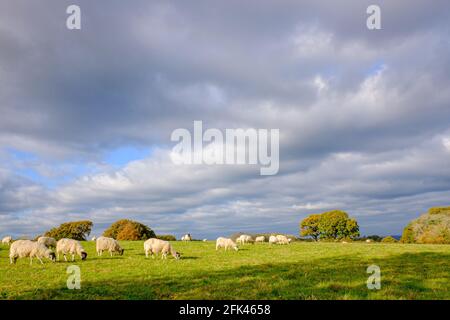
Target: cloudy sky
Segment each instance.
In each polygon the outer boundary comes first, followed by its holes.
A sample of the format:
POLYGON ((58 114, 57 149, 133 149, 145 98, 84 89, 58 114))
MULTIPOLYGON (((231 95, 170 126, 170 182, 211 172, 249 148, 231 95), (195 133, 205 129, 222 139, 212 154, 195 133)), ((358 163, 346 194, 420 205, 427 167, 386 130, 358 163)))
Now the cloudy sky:
POLYGON ((98 234, 117 218, 130 218, 146 223, 158 233, 182 234, 189 231, 196 238, 228 235, 236 231, 298 233, 298 222, 308 214, 341 208, 358 220, 362 234, 400 234, 406 223, 431 207, 450 204, 450 5, 448 1, 377 1, 353 0, 329 1, 271 0, 122 1, 0 0, 0 235, 34 236, 62 222, 89 218, 95 223, 94 234, 98 234), (261 176, 256 166, 174 165, 170 159, 172 131, 177 128, 193 129, 193 120, 202 120, 204 128, 280 128, 280 170, 276 176, 261 176), (366 8, 373 2, 381 6, 382 30, 366 29, 366 8), (66 7, 78 3, 82 13, 82 30, 66 29, 66 7))

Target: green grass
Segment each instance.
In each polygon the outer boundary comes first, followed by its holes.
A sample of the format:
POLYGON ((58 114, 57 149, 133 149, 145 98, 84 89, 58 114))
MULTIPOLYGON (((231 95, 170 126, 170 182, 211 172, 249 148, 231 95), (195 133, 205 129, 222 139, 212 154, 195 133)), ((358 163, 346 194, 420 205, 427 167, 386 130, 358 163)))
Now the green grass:
POLYGON ((51 263, 48 259, 43 266, 36 262, 30 267, 28 259, 19 259, 16 265, 9 265, 7 246, 0 247, 0 299, 450 299, 450 245, 371 244, 361 243, 296 243, 284 246, 264 244, 246 245, 238 252, 215 252, 214 242, 173 242, 173 246, 183 254, 183 258, 177 261, 172 258, 166 260, 156 259, 145 259, 142 242, 122 242, 125 252, 124 256, 96 256, 93 242, 82 243, 88 253, 88 259, 82 263, 79 259, 74 263, 81 267, 81 290, 69 290, 66 286, 67 277, 66 268, 73 263, 60 262, 51 263), (368 276, 365 269, 373 263, 381 268, 381 290, 368 290, 366 284, 368 276))

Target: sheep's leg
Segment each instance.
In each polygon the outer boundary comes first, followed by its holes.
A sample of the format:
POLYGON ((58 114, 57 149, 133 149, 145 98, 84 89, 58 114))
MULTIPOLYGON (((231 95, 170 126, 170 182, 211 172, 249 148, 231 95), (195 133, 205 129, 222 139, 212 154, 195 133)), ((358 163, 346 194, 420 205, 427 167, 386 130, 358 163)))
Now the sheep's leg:
POLYGON ((148 250, 145 250, 145 255, 147 259, 148 257, 148 250))
POLYGON ((65 262, 67 262, 67 258, 65 253, 63 254, 65 262))
POLYGON ((30 267, 32 264, 32 259, 34 258, 30 257, 30 267))
POLYGON ((113 254, 112 250, 110 250, 110 251, 110 255, 112 258, 113 254))
POLYGON ((76 254, 72 253, 72 263, 75 259, 75 255, 76 254))
POLYGON ((43 264, 43 262, 40 257, 37 257, 41 264, 43 264))

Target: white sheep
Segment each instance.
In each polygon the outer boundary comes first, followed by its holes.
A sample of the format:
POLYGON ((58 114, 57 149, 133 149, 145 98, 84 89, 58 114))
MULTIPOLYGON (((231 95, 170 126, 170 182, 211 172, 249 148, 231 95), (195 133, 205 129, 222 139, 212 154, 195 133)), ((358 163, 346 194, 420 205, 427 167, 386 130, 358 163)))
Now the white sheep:
POLYGON ((192 238, 190 234, 189 233, 181 237, 181 240, 184 241, 192 241, 192 238))
POLYGON ((259 236, 255 238, 255 242, 265 242, 265 236, 259 236))
POLYGON ((167 255, 170 253, 174 258, 178 260, 182 256, 178 252, 174 250, 170 243, 167 241, 162 240, 154 238, 150 238, 144 242, 144 251, 147 259, 150 252, 151 255, 153 259, 154 258, 154 254, 157 255, 155 254, 161 253, 161 258, 163 259, 167 259, 167 255))
POLYGON ((39 237, 37 241, 37 242, 42 244, 49 248, 51 247, 55 248, 57 243, 55 239, 51 237, 39 237))
POLYGON ((96 241, 96 249, 98 256, 102 255, 103 251, 109 251, 111 257, 113 256, 113 252, 117 252, 121 255, 123 255, 124 249, 119 245, 118 241, 112 238, 105 237, 101 236, 96 241))
POLYGON ((220 248, 222 248, 222 246, 225 250, 226 251, 230 248, 235 249, 233 250, 238 251, 238 248, 236 244, 232 239, 222 237, 218 237, 216 241, 216 251, 220 248))
POLYGON ((54 262, 55 260, 55 255, 53 251, 48 248, 44 245, 40 243, 29 240, 20 240, 13 242, 10 248, 10 252, 9 256, 10 260, 10 264, 15 264, 17 259, 17 258, 21 258, 30 257, 30 265, 32 265, 33 258, 36 258, 43 264, 42 258, 47 258, 54 262))
POLYGON ((94 243, 97 239, 94 235, 91 239, 91 241, 94 241, 94 243))
POLYGON ((2 239, 2 244, 9 245, 10 245, 12 241, 12 237, 11 236, 7 236, 2 239))
POLYGON ((75 254, 79 255, 83 261, 87 258, 87 254, 83 247, 82 246, 79 241, 71 239, 63 238, 64 239, 60 239, 57 243, 56 249, 58 261, 59 261, 59 256, 61 252, 64 256, 64 260, 67 261, 66 254, 71 254, 72 256, 72 261, 76 260, 75 259, 75 254))
POLYGON ((207 239, 203 239, 203 242, 207 242, 208 240, 207 239))
POLYGON ((252 243, 253 245, 254 241, 253 238, 249 235, 245 235, 245 234, 237 238, 236 242, 239 244, 252 243))
POLYGON ((275 236, 271 235, 269 238, 269 244, 274 244, 278 243, 278 238, 275 236))
POLYGON ((289 244, 290 242, 288 238, 286 236, 282 235, 277 235, 276 237, 278 241, 276 242, 279 244, 289 244))

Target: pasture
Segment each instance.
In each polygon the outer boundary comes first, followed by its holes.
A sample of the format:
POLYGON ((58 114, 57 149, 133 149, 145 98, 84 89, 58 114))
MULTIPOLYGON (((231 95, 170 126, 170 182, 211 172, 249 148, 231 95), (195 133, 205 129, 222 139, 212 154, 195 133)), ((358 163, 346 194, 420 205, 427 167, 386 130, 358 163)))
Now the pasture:
POLYGON ((107 254, 97 258, 94 242, 82 242, 88 254, 88 260, 81 262, 78 256, 75 264, 81 267, 81 290, 68 290, 66 284, 67 279, 66 268, 73 263, 44 261, 44 266, 36 261, 30 267, 28 259, 19 259, 16 265, 9 265, 8 247, 0 246, 0 299, 450 299, 450 245, 435 245, 360 243, 315 243, 297 242, 290 245, 249 244, 241 246, 239 251, 215 251, 215 242, 172 242, 174 248, 182 253, 182 259, 177 261, 170 256, 167 260, 144 258, 143 241, 123 241, 124 255, 111 257, 107 254), (381 290, 368 290, 366 284, 368 276, 365 269, 373 263, 381 268, 381 290))

